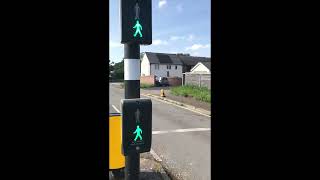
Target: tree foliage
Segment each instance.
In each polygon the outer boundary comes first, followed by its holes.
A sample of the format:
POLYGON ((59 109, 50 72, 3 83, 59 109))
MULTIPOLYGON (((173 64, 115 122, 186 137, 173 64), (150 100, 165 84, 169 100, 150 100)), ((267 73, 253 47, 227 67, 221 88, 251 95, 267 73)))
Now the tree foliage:
POLYGON ((114 70, 114 62, 109 59, 109 73, 112 73, 110 72, 114 70))
POLYGON ((121 62, 115 63, 114 64, 112 67, 112 71, 110 67, 110 72, 113 71, 113 73, 111 75, 112 79, 121 80, 125 79, 124 78, 124 61, 122 60, 121 62))

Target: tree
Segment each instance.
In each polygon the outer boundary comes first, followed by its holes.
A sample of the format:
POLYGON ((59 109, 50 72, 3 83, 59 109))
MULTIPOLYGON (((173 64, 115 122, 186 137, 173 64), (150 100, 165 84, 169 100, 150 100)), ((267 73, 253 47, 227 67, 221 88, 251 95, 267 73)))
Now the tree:
POLYGON ((109 59, 109 74, 108 72, 109 76, 109 80, 112 80, 113 78, 114 64, 114 62, 109 59))
POLYGON ((109 73, 114 70, 114 62, 110 60, 109 61, 109 73))
POLYGON ((117 63, 114 64, 113 69, 114 67, 113 71, 114 71, 112 75, 112 76, 114 79, 123 80, 124 78, 124 61, 122 60, 121 62, 117 63))

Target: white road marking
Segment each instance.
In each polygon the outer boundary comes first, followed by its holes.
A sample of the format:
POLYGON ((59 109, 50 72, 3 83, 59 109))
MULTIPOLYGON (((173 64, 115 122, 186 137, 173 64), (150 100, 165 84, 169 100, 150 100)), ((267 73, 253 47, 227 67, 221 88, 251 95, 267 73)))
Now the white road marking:
POLYGON ((210 117, 211 119, 211 116, 197 111, 195 111, 185 107, 177 105, 173 103, 158 99, 151 96, 146 96, 148 95, 140 94, 143 96, 151 98, 160 102, 161 102, 173 105, 181 108, 184 109, 197 113, 203 115, 207 117, 210 117))
POLYGON ((155 159, 160 162, 163 160, 155 153, 153 149, 152 150, 151 148, 150 153, 154 158, 155 159))
POLYGON ((120 112, 113 104, 112 106, 119 114, 120 112))
POLYGON ((212 129, 210 128, 191 128, 187 129, 178 129, 174 130, 162 131, 152 131, 152 134, 156 135, 157 134, 165 134, 170 133, 185 132, 189 132, 204 131, 209 131, 212 129))

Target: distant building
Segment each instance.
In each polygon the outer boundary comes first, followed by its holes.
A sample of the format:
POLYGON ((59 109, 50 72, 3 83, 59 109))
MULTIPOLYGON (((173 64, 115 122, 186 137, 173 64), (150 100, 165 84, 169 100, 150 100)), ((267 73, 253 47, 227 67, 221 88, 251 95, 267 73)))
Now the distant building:
POLYGON ((169 54, 161 53, 145 52, 141 54, 141 76, 147 76, 154 75, 160 77, 183 77, 183 73, 188 72, 199 62, 211 62, 211 58, 201 57, 197 57, 191 56, 188 54, 169 54))
POLYGON ((190 73, 195 74, 211 74, 211 62, 200 62, 196 64, 190 71, 190 73))
POLYGON ((175 54, 171 54, 157 53, 145 52, 142 57, 141 66, 141 76, 147 76, 154 75, 160 77, 174 77, 174 76, 178 77, 182 77, 182 71, 183 65, 182 63, 175 54))
POLYGON ((201 87, 206 87, 209 89, 211 89, 211 62, 199 62, 188 72, 183 73, 184 75, 183 79, 182 81, 184 85, 195 85, 201 87))
POLYGON ((183 64, 183 69, 182 73, 188 72, 192 71, 191 70, 197 63, 202 62, 211 62, 211 58, 205 57, 201 57, 191 56, 188 54, 177 54, 177 55, 182 62, 183 64))

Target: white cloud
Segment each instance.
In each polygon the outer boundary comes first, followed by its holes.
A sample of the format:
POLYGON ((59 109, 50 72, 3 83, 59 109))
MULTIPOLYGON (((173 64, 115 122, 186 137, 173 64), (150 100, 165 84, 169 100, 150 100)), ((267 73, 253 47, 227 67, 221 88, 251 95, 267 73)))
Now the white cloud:
POLYGON ((186 38, 183 36, 172 36, 171 35, 170 40, 174 40, 172 41, 177 40, 184 40, 186 38))
POLYGON ((188 41, 192 41, 194 39, 194 35, 190 34, 187 39, 188 41))
POLYGON ((111 48, 118 47, 122 47, 123 46, 120 42, 119 40, 119 42, 115 42, 111 40, 110 42, 109 40, 109 45, 111 48))
POLYGON ((177 10, 180 14, 183 10, 183 8, 181 4, 178 4, 176 7, 177 10))
POLYGON ((165 0, 159 0, 158 6, 160 7, 158 8, 162 8, 166 3, 167 5, 167 1, 165 0))
POLYGON ((194 40, 195 36, 192 34, 187 35, 189 36, 172 36, 171 35, 170 40, 174 41, 177 40, 185 40, 190 41, 194 40))
POLYGON ((190 50, 194 51, 199 49, 210 48, 210 44, 203 45, 201 44, 195 44, 190 47, 187 47, 186 50, 190 50))
POLYGON ((157 40, 153 40, 152 45, 156 45, 154 46, 161 45, 166 45, 169 43, 167 41, 158 39, 157 40))
POLYGON ((195 56, 199 56, 200 55, 199 52, 193 52, 192 55, 195 56))
MULTIPOLYGON (((172 50, 168 52, 171 54, 178 54, 179 52, 175 50, 172 50)), ((181 52, 180 51, 180 53, 181 53, 181 52)))

